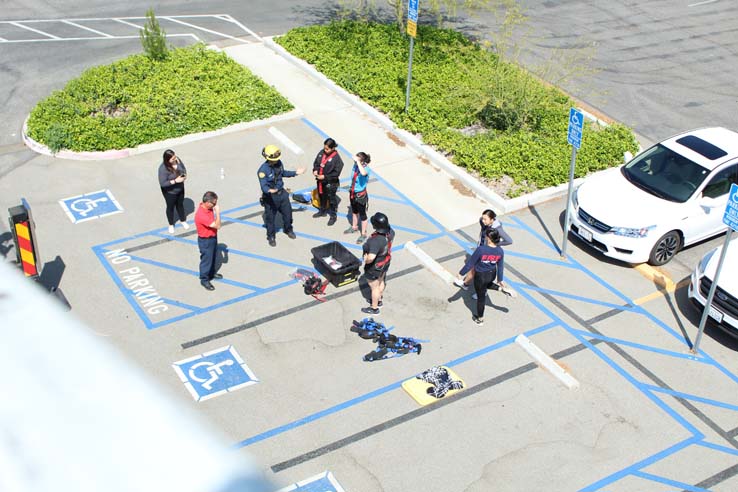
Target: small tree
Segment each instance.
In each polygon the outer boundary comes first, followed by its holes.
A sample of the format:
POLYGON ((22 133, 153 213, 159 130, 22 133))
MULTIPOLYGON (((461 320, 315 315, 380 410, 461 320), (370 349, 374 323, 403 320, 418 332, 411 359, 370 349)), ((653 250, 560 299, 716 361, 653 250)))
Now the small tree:
POLYGON ((143 27, 140 31, 140 39, 146 56, 155 61, 161 61, 167 59, 169 55, 166 40, 166 33, 160 26, 154 14, 153 9, 149 9, 146 13, 146 21, 143 27))

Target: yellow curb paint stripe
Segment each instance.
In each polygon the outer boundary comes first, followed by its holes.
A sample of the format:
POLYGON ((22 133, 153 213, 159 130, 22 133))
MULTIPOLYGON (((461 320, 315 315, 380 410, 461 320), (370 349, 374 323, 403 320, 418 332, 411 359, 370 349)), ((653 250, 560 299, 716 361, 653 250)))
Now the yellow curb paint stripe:
POLYGON ((646 278, 654 282, 657 286, 667 290, 673 289, 675 285, 672 279, 666 274, 647 264, 639 264, 633 268, 646 278))
POLYGON ((646 303, 657 298, 666 296, 668 294, 672 294, 676 290, 680 289, 686 286, 690 282, 690 278, 686 278, 676 284, 672 282, 672 286, 663 290, 660 290, 647 295, 633 301, 635 305, 641 305, 646 303))

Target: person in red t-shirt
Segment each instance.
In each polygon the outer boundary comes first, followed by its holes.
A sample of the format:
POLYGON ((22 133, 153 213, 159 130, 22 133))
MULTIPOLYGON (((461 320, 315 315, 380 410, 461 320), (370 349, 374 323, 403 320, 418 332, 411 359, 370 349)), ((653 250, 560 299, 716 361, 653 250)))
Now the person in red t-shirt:
POLYGON ((221 222, 219 206, 217 205, 218 197, 216 193, 208 190, 203 196, 202 201, 195 214, 195 221, 198 237, 198 245, 200 253, 199 277, 201 285, 206 289, 211 291, 215 289, 210 280, 224 278, 221 274, 215 272, 215 264, 217 245, 217 232, 221 226, 221 222))

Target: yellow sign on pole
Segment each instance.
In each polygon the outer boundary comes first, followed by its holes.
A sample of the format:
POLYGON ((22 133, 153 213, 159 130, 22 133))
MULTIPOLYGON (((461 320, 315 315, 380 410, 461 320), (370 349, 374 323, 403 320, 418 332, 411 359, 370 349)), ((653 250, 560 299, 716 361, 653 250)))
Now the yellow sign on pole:
POLYGON ((416 21, 408 20, 407 25, 407 34, 413 37, 414 38, 416 37, 417 29, 417 25, 416 21))

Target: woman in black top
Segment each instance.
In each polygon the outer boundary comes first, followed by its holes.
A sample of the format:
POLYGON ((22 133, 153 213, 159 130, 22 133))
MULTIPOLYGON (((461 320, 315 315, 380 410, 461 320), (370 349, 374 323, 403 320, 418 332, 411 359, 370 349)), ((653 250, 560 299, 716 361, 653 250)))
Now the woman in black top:
POLYGON ((313 215, 314 218, 330 215, 328 224, 330 226, 334 225, 337 219, 337 212, 338 202, 336 194, 339 186, 340 175, 344 164, 337 150, 337 144, 335 140, 331 138, 327 138, 324 142, 323 150, 318 153, 314 161, 313 168, 313 174, 316 179, 317 187, 320 200, 320 207, 318 212, 313 215))
POLYGON ((163 154, 163 159, 158 171, 159 184, 166 203, 166 215, 169 225, 169 233, 174 233, 175 217, 175 209, 184 229, 190 229, 186 221, 186 216, 183 203, 185 194, 184 182, 187 174, 184 163, 178 158, 173 150, 168 149, 163 154))

